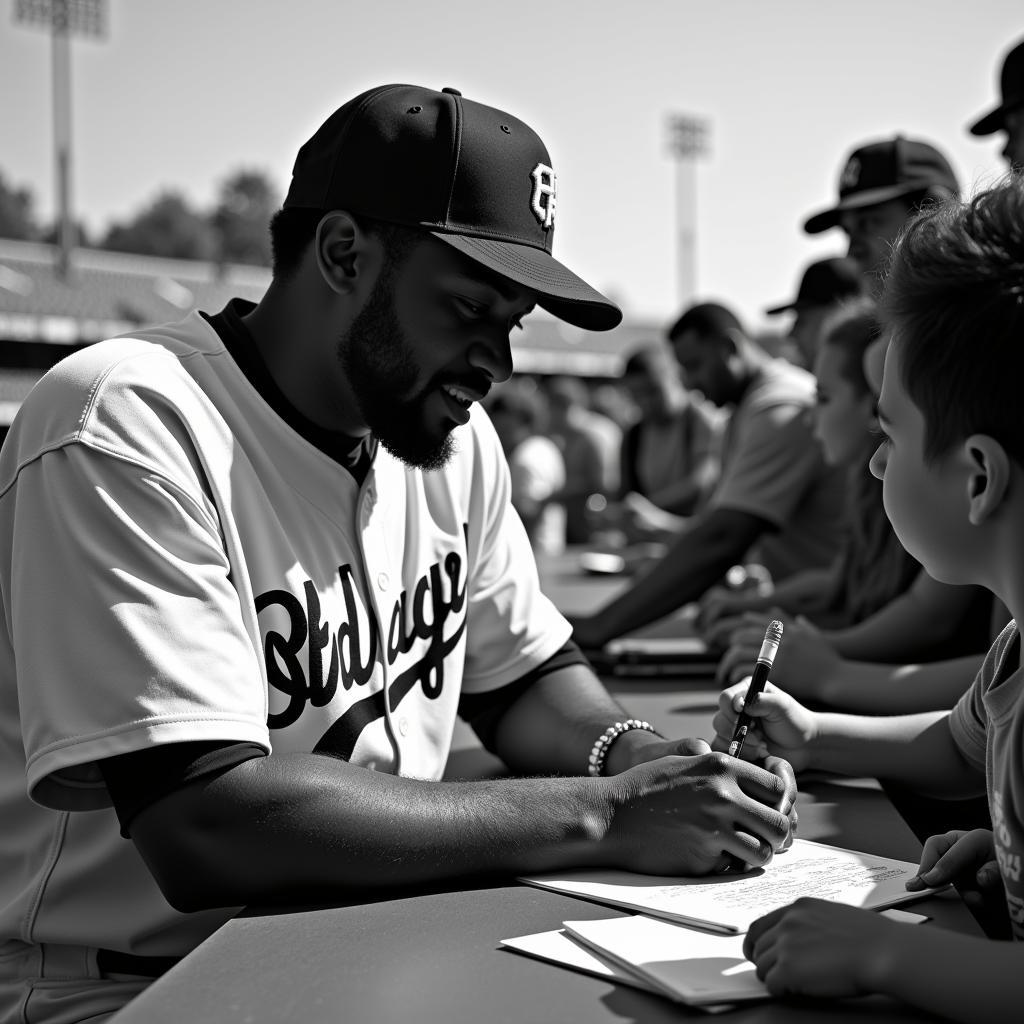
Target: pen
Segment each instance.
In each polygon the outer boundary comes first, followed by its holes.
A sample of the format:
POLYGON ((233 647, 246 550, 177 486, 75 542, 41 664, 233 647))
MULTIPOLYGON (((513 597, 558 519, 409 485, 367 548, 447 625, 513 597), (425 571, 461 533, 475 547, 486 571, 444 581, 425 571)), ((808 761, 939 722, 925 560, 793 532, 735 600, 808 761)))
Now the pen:
POLYGON ((744 711, 740 713, 728 750, 729 756, 738 756, 748 732, 755 719, 745 712, 762 691, 767 680, 782 637, 783 625, 780 620, 773 620, 769 623, 746 693, 744 703, 744 711))

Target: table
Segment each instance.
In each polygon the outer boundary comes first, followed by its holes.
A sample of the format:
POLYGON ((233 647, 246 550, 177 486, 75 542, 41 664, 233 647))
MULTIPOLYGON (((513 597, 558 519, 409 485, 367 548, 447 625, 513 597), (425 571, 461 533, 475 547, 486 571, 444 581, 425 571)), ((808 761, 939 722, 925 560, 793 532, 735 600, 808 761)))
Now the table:
MULTIPOLYGON (((598 1024, 602 1022, 654 1024, 706 1016, 661 998, 499 949, 499 939, 557 928, 566 918, 587 919, 615 916, 615 909, 509 883, 406 890, 359 904, 266 913, 251 909, 228 923, 112 1019, 112 1024, 383 1024, 408 1020, 421 1024, 598 1024)), ((921 846, 873 781, 817 778, 800 785, 800 836, 916 862, 921 846)), ((706 735, 718 694, 712 680, 678 683, 662 679, 612 679, 608 684, 630 711, 649 720, 666 735, 706 735)), ((731 1024, 838 1021, 890 1024, 937 1019, 880 997, 821 1005, 776 1001, 745 1006, 712 1018, 731 1024)), ((950 892, 907 906, 934 919, 927 924, 980 935, 975 922, 957 896, 950 892)), ((448 775, 499 773, 501 765, 480 750, 468 729, 457 732, 448 775)), ((546 584, 562 607, 613 592, 622 581, 572 579, 576 594, 560 592, 548 576, 546 584)))

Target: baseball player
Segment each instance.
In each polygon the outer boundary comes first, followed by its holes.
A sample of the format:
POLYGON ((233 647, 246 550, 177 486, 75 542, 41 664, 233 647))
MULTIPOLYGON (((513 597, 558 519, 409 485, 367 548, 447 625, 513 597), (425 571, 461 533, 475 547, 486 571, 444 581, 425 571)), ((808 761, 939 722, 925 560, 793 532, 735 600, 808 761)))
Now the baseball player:
POLYGON ((272 222, 274 273, 265 297, 88 347, 56 366, 27 399, 0 455, 0 813, 0 1018, 37 1022, 102 1021, 244 905, 347 899, 364 889, 591 864, 674 873, 709 873, 736 859, 760 865, 788 840, 795 788, 788 764, 774 760, 760 767, 712 753, 702 740, 668 741, 614 703, 570 640, 570 626, 542 594, 524 529, 509 504, 509 475, 496 434, 476 403, 511 373, 510 334, 535 304, 581 328, 608 329, 620 322, 619 309, 551 256, 557 176, 540 137, 513 115, 444 91, 394 84, 369 90, 336 110, 299 151, 284 206, 272 222), (441 781, 457 714, 518 777, 460 784, 441 781))

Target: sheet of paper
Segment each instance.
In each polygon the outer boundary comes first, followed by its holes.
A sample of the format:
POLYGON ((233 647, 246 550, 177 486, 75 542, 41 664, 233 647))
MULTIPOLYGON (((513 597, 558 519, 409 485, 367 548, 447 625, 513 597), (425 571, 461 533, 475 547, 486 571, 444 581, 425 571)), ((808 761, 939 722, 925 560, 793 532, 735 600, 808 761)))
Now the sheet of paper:
POLYGON ((768 991, 756 975, 754 965, 742 955, 742 935, 712 935, 668 922, 640 915, 612 919, 563 922, 566 932, 594 949, 612 962, 654 984, 665 996, 690 1005, 741 1001, 769 998, 768 991))
MULTIPOLYGON (((499 940, 501 946, 508 950, 605 979, 610 982, 628 985, 656 995, 664 995, 663 991, 652 982, 642 977, 638 972, 620 967, 566 933, 563 929, 499 940)), ((726 1012, 733 1007, 733 1003, 703 1004, 699 1008, 706 1013, 726 1012)))
POLYGON ((620 871, 586 871, 525 877, 521 882, 715 931, 744 932, 756 918, 806 895, 873 910, 920 898, 924 893, 907 893, 904 882, 917 873, 917 864, 797 839, 789 850, 775 856, 769 866, 744 873, 692 878, 652 876, 620 871))
POLYGON ((605 959, 567 934, 563 929, 499 940, 500 944, 507 949, 613 981, 656 992, 656 987, 633 972, 624 969, 605 959))

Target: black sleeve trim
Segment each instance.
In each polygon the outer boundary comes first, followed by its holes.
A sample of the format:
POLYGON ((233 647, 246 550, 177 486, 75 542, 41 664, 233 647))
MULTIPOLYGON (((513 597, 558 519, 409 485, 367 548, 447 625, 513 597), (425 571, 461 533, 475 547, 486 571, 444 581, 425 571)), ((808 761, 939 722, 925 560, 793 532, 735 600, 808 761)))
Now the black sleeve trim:
POLYGON ((130 838, 130 824, 140 812, 164 796, 199 779, 220 774, 248 760, 267 755, 264 748, 252 742, 196 741, 161 745, 110 757, 98 763, 119 820, 122 836, 130 838))
POLYGON ((492 752, 497 727, 502 717, 515 701, 539 680, 545 676, 575 664, 591 667, 589 661, 574 641, 570 639, 550 658, 520 678, 502 687, 482 693, 465 693, 459 698, 458 713, 471 727, 485 748, 492 752))

